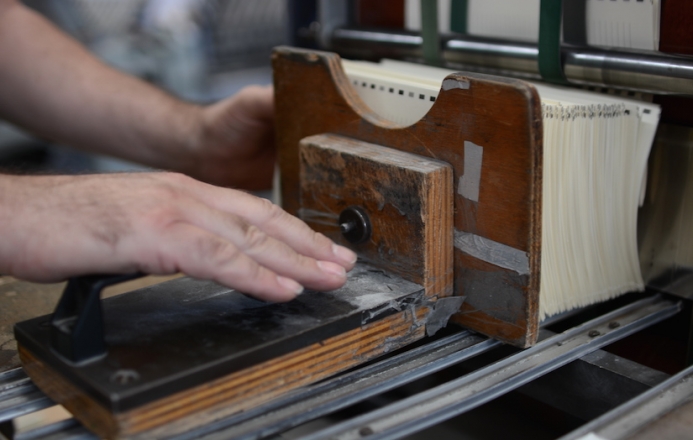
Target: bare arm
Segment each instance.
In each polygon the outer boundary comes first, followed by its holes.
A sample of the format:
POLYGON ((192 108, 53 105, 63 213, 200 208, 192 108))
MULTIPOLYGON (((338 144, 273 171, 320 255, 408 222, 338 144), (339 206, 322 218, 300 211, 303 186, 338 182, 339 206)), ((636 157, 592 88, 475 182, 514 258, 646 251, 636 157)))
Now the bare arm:
POLYGON ((124 273, 138 271, 153 274, 171 274, 179 271, 201 279, 210 279, 266 300, 285 301, 292 299, 306 287, 323 290, 339 288, 346 281, 346 271, 354 266, 356 255, 307 227, 303 222, 267 201, 239 191, 211 186, 179 174, 167 173, 136 173, 77 176, 0 176, 0 272, 33 281, 57 281, 73 276, 97 273, 124 273))
POLYGON ((138 79, 115 70, 96 59, 79 44, 43 18, 15 0, 0 0, 0 116, 44 137, 86 150, 114 155, 158 168, 183 172, 211 183, 253 189, 264 189, 270 186, 274 157, 272 142, 273 104, 271 88, 250 88, 229 99, 212 106, 204 107, 185 103, 138 79))
MULTIPOLYGON (((270 203, 236 190, 212 186, 172 172, 81 176, 0 176, 0 272, 35 281, 51 281, 92 273, 123 273, 137 270, 154 274, 166 274, 180 271, 198 278, 211 279, 266 300, 283 301, 292 299, 304 286, 327 291, 343 285, 357 255, 309 229, 304 223, 270 203)), ((59 30, 14 0, 0 0, 0 115, 45 137, 93 151, 105 152, 161 168, 180 171, 212 183, 257 189, 269 186, 274 160, 272 120, 273 104, 271 88, 250 88, 213 106, 203 107, 183 103, 143 82, 105 66, 59 30)))

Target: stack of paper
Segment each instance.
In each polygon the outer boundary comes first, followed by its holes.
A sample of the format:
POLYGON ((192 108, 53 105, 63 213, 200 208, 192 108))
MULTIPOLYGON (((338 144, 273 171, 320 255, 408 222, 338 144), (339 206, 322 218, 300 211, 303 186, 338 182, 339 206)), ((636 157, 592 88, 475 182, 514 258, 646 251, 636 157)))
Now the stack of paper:
MULTIPOLYGON (((544 164, 543 186, 542 251, 540 290, 540 319, 570 309, 605 300, 626 292, 644 288, 637 250, 637 208, 643 196, 647 160, 659 119, 660 109, 656 105, 621 97, 534 83, 542 102, 544 164)), ((443 79, 452 71, 396 61, 386 60, 378 64, 344 60, 344 69, 366 105, 381 116, 404 126, 413 124, 426 114, 435 101, 443 79)))

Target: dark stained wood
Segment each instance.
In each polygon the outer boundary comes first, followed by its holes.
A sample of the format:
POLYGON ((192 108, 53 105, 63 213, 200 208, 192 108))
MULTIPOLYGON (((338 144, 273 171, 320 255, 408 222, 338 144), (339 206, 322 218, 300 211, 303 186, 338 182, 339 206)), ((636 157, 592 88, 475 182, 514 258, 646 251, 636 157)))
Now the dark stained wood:
POLYGON ((432 297, 451 296, 453 271, 452 266, 453 241, 452 226, 452 169, 448 164, 408 153, 335 135, 315 135, 300 141, 301 209, 298 214, 314 229, 325 234, 333 240, 355 250, 362 259, 377 267, 424 286, 426 295, 432 297), (337 219, 342 211, 353 206, 359 206, 368 215, 372 229, 371 237, 367 242, 355 245, 348 242, 341 233, 337 219))
POLYGON ((521 81, 478 74, 457 73, 447 77, 456 86, 441 91, 429 113, 413 126, 401 127, 379 117, 362 102, 343 71, 338 55, 323 52, 280 48, 273 53, 277 135, 282 182, 282 198, 284 206, 290 213, 299 214, 300 204, 299 142, 308 136, 330 133, 447 162, 452 166, 454 189, 464 171, 464 141, 483 147, 483 161, 478 202, 454 193, 454 228, 458 231, 471 233, 526 253, 529 261, 529 275, 523 275, 497 267, 491 267, 456 249, 454 261, 454 294, 467 296, 468 307, 455 318, 456 322, 521 347, 534 344, 537 335, 541 232, 542 145, 540 101, 535 89, 521 81), (492 308, 473 308, 475 304, 483 304, 491 289, 500 284, 509 301, 496 304, 492 308))
POLYGON ((356 2, 356 8, 357 22, 359 26, 368 27, 393 28, 399 29, 404 28, 405 14, 404 0, 360 0, 356 2))
MULTIPOLYGON (((663 0, 661 5, 660 36, 659 51, 667 53, 689 55, 693 55, 693 6, 689 0, 663 0)), ((662 106, 661 123, 667 123, 693 126, 693 99, 687 97, 663 95, 654 96, 654 102, 662 106)))
POLYGON ((661 6, 660 33, 660 41, 659 50, 662 52, 678 54, 693 55, 693 13, 693 9, 690 0, 663 0, 661 6))

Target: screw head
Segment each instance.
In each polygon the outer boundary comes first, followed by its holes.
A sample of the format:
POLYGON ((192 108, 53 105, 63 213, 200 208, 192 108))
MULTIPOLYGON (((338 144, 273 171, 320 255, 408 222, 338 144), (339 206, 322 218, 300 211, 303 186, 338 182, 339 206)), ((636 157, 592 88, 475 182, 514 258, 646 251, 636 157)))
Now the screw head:
POLYGON ((140 376, 135 370, 127 369, 123 369, 117 371, 111 375, 110 380, 111 382, 116 383, 122 385, 126 385, 135 381, 139 380, 140 376))
POLYGON ((365 211, 359 207, 354 206, 347 208, 340 214, 338 222, 342 233, 346 240, 353 244, 359 244, 365 242, 370 238, 372 230, 369 218, 365 211))
POLYGON ((362 427, 359 431, 360 436, 365 437, 373 434, 374 432, 372 428, 368 426, 364 426, 366 427, 362 427))
POLYGON ((600 335, 601 333, 597 330, 593 330, 588 333, 589 338, 590 337, 596 337, 600 335))

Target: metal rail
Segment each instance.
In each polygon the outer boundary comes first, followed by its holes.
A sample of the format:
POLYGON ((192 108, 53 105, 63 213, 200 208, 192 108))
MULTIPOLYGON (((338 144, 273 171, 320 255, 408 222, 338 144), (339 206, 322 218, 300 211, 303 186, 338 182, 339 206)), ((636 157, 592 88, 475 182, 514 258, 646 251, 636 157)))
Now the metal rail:
MULTIPOLYGON (((675 94, 693 96, 693 57, 672 55, 653 51, 642 51, 563 45, 562 52, 565 75, 572 84, 618 88, 660 94, 675 94)), ((441 35, 441 55, 444 62, 451 68, 461 67, 467 70, 482 70, 535 79, 539 79, 537 44, 467 36, 456 34, 441 35)), ((391 58, 398 59, 422 59, 422 37, 417 33, 403 30, 389 31, 345 27, 334 30, 328 47, 344 56, 369 59, 391 58)))
MULTIPOLYGON (((330 438, 397 438, 420 430, 484 403, 615 341, 675 314, 680 308, 680 304, 654 296, 631 304, 562 333, 548 338, 531 348, 519 352, 452 381, 371 412, 312 434, 311 439, 330 438)), ((503 344, 468 332, 460 332, 380 361, 329 380, 299 390, 255 409, 176 436, 175 440, 202 438, 207 440, 233 438, 252 439, 265 438, 357 403, 498 347, 503 344)), ((52 405, 48 397, 32 395, 36 391, 23 373, 18 369, 0 375, 0 408, 14 410, 13 417, 52 405), (18 410, 17 400, 7 406, 10 400, 22 396, 33 408, 18 410)), ((36 440, 91 439, 96 437, 71 419, 17 435, 16 440, 36 440)))
POLYGON ((574 440, 592 438, 601 438, 614 440, 626 438, 635 433, 638 429, 659 418, 670 411, 687 402, 693 400, 693 365, 665 381, 600 417, 559 439, 560 440, 574 440))
POLYGON ((470 410, 606 345, 673 315, 680 310, 680 303, 673 303, 656 296, 631 304, 547 339, 530 348, 462 377, 395 403, 312 434, 305 438, 310 440, 327 439, 360 439, 366 436, 370 439, 384 439, 399 438, 419 431, 470 410))
MULTIPOLYGON (((306 422, 320 417, 431 374, 502 345, 500 342, 466 332, 462 332, 417 348, 413 349, 366 367, 313 386, 235 418, 230 418, 220 424, 204 427, 205 432, 215 432, 209 436, 201 437, 206 440, 219 439, 257 439, 290 429, 306 422), (222 424, 229 427, 223 429, 222 424)), ((197 438, 203 430, 196 430, 175 440, 197 438)))
POLYGON ((33 384, 20 368, 16 368, 2 373, 0 373, 0 422, 2 422, 54 405, 50 399, 33 384))

